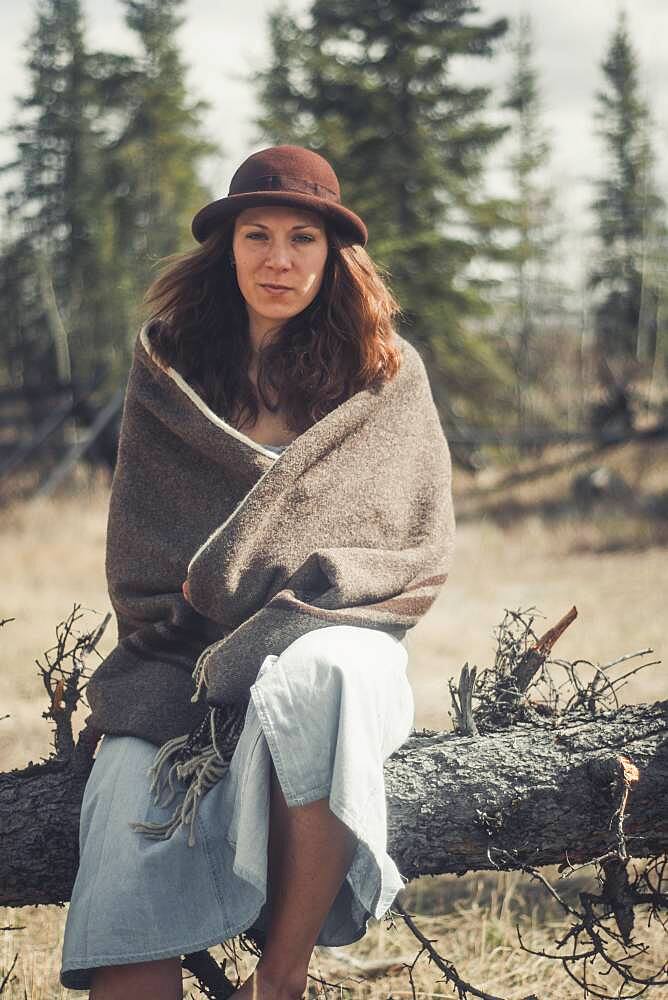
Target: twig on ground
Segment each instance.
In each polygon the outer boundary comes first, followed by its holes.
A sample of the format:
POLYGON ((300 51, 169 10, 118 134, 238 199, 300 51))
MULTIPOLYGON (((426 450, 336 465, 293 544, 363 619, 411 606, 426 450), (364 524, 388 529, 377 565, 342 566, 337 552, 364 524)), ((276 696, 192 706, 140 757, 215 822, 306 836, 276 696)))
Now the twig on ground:
POLYGON ((14 956, 14 958, 9 969, 5 975, 0 983, 0 994, 2 994, 10 978, 19 957, 18 951, 14 956))
POLYGON ((182 966, 194 974, 197 979, 200 990, 208 1000, 227 1000, 235 992, 236 988, 225 975, 225 961, 221 967, 207 950, 203 950, 185 955, 182 960, 182 966))
MULTIPOLYGON (((481 1000, 503 1000, 505 999, 488 993, 462 980, 453 964, 444 959, 435 948, 432 940, 428 939, 419 929, 411 915, 407 913, 403 906, 395 900, 393 907, 402 917, 404 921, 421 945, 421 949, 414 960, 408 968, 411 985, 414 991, 412 971, 421 955, 425 952, 443 974, 445 979, 452 984, 457 993, 459 1000, 467 1000, 471 997, 481 1000)), ((525 1000, 539 1000, 534 994, 523 999, 525 1000)))

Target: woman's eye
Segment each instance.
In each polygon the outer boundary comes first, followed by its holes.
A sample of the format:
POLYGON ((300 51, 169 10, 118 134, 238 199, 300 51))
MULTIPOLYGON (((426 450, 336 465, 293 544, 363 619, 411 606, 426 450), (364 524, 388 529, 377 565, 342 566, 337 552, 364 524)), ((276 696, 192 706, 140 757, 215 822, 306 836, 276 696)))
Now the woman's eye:
MULTIPOLYGON (((298 234, 293 238, 297 241, 314 242, 314 237, 310 235, 306 234, 298 234)), ((257 237, 262 240, 266 238, 266 234, 259 232, 252 232, 247 234, 246 238, 255 241, 257 237)))

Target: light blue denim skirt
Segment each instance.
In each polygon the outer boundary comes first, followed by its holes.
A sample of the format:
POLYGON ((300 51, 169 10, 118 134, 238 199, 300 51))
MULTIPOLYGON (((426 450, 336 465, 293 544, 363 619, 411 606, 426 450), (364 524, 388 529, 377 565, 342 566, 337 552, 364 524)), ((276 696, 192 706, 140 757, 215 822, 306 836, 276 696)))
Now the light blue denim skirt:
POLYGON ((203 797, 198 810, 195 844, 190 848, 182 827, 168 840, 156 840, 130 828, 130 822, 165 822, 175 807, 156 807, 149 789, 148 771, 157 750, 153 744, 134 737, 108 736, 102 739, 85 791, 80 821, 80 863, 66 920, 60 982, 71 990, 89 989, 92 968, 175 957, 219 944, 252 927, 265 928, 271 764, 272 760, 288 806, 297 806, 328 797, 330 808, 354 833, 358 843, 351 865, 321 928, 317 944, 332 946, 349 944, 364 936, 369 919, 383 917, 405 882, 387 851, 387 822, 383 765, 388 756, 408 738, 414 721, 414 700, 406 672, 408 655, 405 644, 383 631, 355 626, 331 626, 299 636, 280 656, 267 655, 252 688, 243 731, 226 775, 203 797))

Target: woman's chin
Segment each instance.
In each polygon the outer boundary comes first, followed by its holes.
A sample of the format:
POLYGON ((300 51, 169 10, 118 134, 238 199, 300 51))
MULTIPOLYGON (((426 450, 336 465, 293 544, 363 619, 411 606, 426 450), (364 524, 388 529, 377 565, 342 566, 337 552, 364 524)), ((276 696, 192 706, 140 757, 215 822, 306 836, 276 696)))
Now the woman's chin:
POLYGON ((262 310, 256 310, 261 317, 267 319, 281 319, 286 320, 295 316, 303 310, 304 306, 277 302, 269 305, 263 305, 262 310))

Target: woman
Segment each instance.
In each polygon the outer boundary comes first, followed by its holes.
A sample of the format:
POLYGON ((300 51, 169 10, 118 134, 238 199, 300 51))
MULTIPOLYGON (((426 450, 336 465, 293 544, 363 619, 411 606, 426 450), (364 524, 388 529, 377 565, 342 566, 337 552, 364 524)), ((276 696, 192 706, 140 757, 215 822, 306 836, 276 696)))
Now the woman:
POLYGON ((455 523, 451 512, 449 455, 419 357, 392 327, 398 306, 363 247, 368 236, 362 219, 341 204, 336 173, 322 156, 300 147, 278 146, 251 155, 235 173, 228 196, 203 207, 192 222, 199 248, 175 258, 146 294, 151 316, 138 337, 126 401, 108 525, 107 574, 120 642, 89 682, 90 729, 105 734, 87 785, 81 814, 81 860, 67 921, 61 978, 65 987, 87 989, 94 1000, 181 997, 181 957, 254 927, 264 939, 262 958, 237 994, 241 1000, 285 1000, 303 995, 314 944, 346 944, 363 936, 369 917, 384 914, 403 882, 387 852, 383 762, 409 735, 414 714, 402 637, 429 607, 446 578, 455 523), (167 802, 151 795, 170 758, 167 802), (232 706, 236 712, 218 732, 216 711, 232 706), (195 661, 196 694, 188 673, 195 661))

